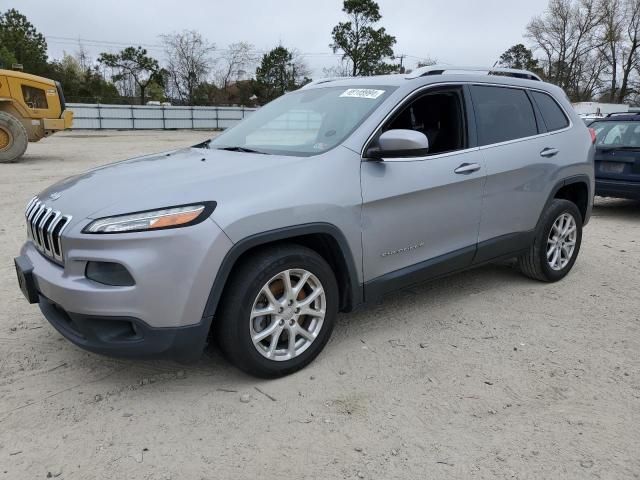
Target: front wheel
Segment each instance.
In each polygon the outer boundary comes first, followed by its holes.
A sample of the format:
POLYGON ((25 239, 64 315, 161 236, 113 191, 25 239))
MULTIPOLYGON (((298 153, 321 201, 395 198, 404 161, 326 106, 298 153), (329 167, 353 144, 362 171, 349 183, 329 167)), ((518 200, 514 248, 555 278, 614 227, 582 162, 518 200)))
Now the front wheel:
POLYGON ((558 281, 568 274, 576 260, 580 249, 582 237, 582 216, 576 205, 568 200, 554 199, 543 214, 536 229, 534 242, 526 253, 519 258, 519 265, 522 272, 527 276, 534 279, 547 282, 558 281))
POLYGON ((219 345, 229 360, 241 369, 251 374, 262 377, 276 377, 286 375, 301 369, 313 360, 325 346, 331 334, 338 309, 338 289, 334 274, 327 262, 313 250, 293 244, 269 247, 245 259, 234 271, 224 294, 217 322, 216 331, 219 345))

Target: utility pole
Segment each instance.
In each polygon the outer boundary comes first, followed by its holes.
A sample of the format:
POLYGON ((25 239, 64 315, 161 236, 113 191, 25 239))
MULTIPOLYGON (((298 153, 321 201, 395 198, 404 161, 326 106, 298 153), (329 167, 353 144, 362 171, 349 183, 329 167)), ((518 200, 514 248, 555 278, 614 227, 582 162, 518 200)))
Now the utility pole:
POLYGON ((407 57, 407 55, 405 54, 395 55, 394 59, 399 59, 400 61, 400 73, 404 73, 403 59, 407 57))

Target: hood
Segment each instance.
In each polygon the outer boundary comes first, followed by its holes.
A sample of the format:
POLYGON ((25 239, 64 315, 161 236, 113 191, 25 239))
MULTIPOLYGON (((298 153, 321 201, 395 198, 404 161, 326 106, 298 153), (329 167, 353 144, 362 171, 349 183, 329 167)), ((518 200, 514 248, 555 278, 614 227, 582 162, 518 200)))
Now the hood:
POLYGON ((303 162, 306 157, 297 157, 257 154, 193 148, 140 157, 104 166, 64 180, 53 185, 40 193, 39 198, 53 208, 73 217, 74 224, 87 218, 95 218, 204 201, 220 201, 219 195, 229 191, 232 184, 236 193, 243 181, 236 181, 237 177, 250 176, 252 180, 260 178, 262 171, 267 177, 275 171, 284 171, 293 164, 303 162))

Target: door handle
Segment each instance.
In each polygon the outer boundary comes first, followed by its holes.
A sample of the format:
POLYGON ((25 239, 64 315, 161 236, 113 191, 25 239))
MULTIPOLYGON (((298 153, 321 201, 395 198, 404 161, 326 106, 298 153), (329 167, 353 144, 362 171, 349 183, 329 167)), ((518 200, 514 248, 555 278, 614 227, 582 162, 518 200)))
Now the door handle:
POLYGON ((464 163, 454 170, 454 173, 459 174, 469 174, 477 171, 480 170, 481 166, 479 164, 475 163, 470 164, 468 163, 464 163))
POLYGON ((547 158, 553 157, 559 153, 559 150, 555 148, 545 148, 540 152, 540 156, 547 158))

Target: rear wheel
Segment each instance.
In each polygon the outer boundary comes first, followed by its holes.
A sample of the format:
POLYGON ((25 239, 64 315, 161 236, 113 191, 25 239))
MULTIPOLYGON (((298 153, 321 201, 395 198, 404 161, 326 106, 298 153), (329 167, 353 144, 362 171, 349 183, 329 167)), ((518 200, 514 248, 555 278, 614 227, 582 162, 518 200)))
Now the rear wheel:
POLYGON ((536 231, 534 242, 526 254, 522 255, 519 259, 519 265, 522 272, 527 276, 534 279, 547 282, 558 281, 568 274, 576 260, 580 249, 582 236, 582 217, 576 205, 568 200, 554 199, 542 216, 536 231))
POLYGON ((0 111, 0 163, 14 162, 19 160, 26 150, 28 142, 28 136, 26 130, 20 121, 12 115, 8 113, 0 111))
POLYGON ((301 369, 313 360, 325 346, 331 334, 338 309, 338 289, 334 274, 324 259, 313 250, 295 244, 288 244, 270 247, 244 260, 235 270, 227 286, 217 320, 216 332, 219 345, 231 362, 246 372, 263 377, 274 377, 286 375, 301 369))

